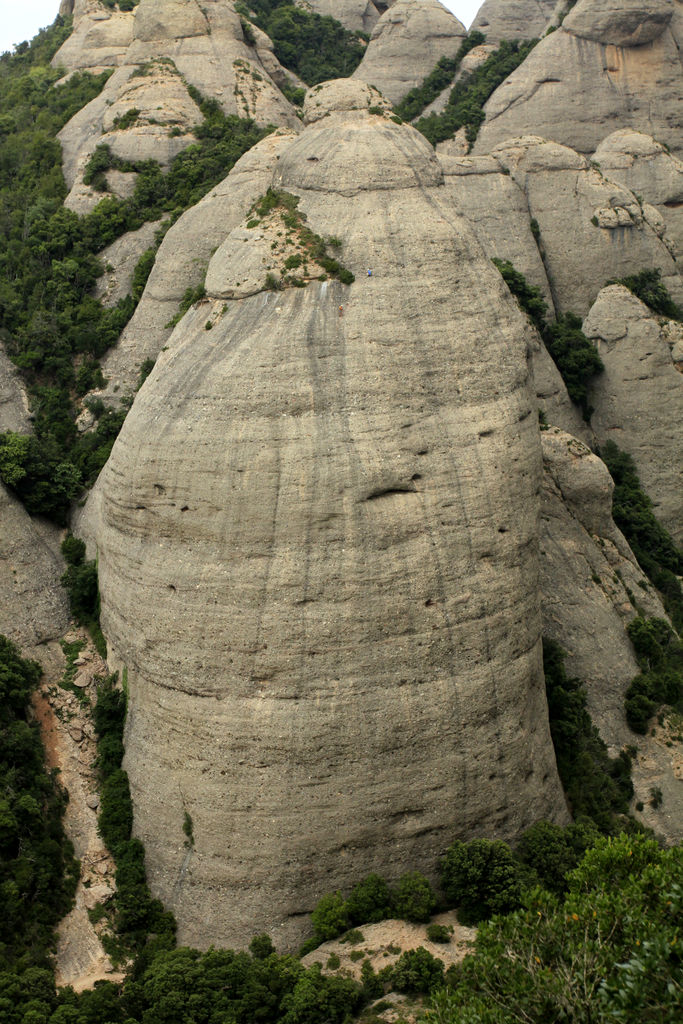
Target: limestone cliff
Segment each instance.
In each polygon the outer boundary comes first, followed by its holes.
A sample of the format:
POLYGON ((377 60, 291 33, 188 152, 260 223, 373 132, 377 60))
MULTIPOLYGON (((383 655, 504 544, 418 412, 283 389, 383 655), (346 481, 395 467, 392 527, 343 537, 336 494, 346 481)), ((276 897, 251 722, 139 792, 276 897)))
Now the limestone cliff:
POLYGON ((368 111, 366 86, 347 82, 329 84, 308 95, 309 127, 281 153, 272 184, 297 196, 311 230, 341 241, 340 258, 357 276, 350 288, 330 280, 223 301, 260 267, 262 289, 277 260, 278 216, 232 233, 209 264, 209 298, 185 315, 138 396, 90 502, 83 526, 98 549, 104 625, 114 664, 127 666, 131 694, 126 757, 136 811, 136 831, 145 841, 152 884, 179 916, 181 942, 242 944, 256 931, 268 929, 281 947, 295 945, 306 927, 304 915, 322 893, 376 870, 392 879, 415 865, 432 874, 440 853, 455 835, 514 835, 536 817, 566 817, 549 742, 540 659, 537 535, 540 454, 523 319, 463 217, 453 210, 434 151, 415 130, 368 111), (183 847, 183 813, 192 816, 195 845, 183 847))

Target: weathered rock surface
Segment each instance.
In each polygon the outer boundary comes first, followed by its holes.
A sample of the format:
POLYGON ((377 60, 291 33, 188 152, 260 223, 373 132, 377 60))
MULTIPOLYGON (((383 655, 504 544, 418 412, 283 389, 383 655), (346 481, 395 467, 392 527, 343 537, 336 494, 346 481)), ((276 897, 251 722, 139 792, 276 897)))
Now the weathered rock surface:
POLYGON ((374 86, 393 103, 398 103, 412 88, 421 84, 442 56, 454 57, 468 33, 462 23, 436 0, 398 0, 383 14, 374 28, 364 57, 352 76, 374 86))
POLYGON ((381 11, 377 8, 380 6, 383 12, 392 2, 376 5, 370 0, 302 0, 300 5, 322 16, 335 18, 350 31, 361 31, 365 33, 370 33, 379 19, 381 11))
POLYGON ((659 37, 670 24, 674 10, 674 0, 579 0, 563 21, 563 27, 576 36, 592 40, 607 46, 624 47, 635 47, 650 43, 659 37))
POLYGON ((184 291, 202 285, 210 258, 232 229, 241 223, 252 203, 265 192, 272 180, 273 171, 281 153, 290 143, 294 136, 292 132, 280 131, 267 137, 240 159, 226 178, 206 195, 198 204, 186 212, 168 232, 162 242, 140 303, 116 346, 109 351, 101 363, 109 383, 102 397, 109 402, 116 402, 124 395, 133 391, 142 362, 156 358, 172 332, 169 322, 176 316, 184 291))
POLYGON ((625 627, 637 615, 626 590, 631 591, 647 615, 665 617, 664 610, 611 516, 612 479, 602 461, 582 442, 561 430, 551 429, 542 433, 544 472, 541 512, 541 586, 544 635, 556 640, 567 651, 566 667, 569 674, 585 681, 589 712, 607 745, 617 747, 634 742, 626 723, 623 708, 625 690, 639 670, 625 627))
POLYGON ((29 407, 27 393, 16 368, 0 344, 0 433, 10 431, 20 433, 30 433, 29 407))
POLYGON ((668 288, 678 301, 683 300, 683 283, 672 255, 660 237, 660 225, 648 223, 649 210, 643 208, 633 193, 609 180, 583 156, 567 147, 532 136, 509 140, 496 148, 492 154, 526 195, 529 216, 537 222, 544 263, 556 311, 571 310, 584 316, 605 281, 645 269, 658 268, 668 288))
POLYGON ((611 286, 601 291, 584 324, 584 330, 595 342, 606 369, 591 390, 591 402, 595 408, 591 423, 600 443, 611 440, 633 457, 643 487, 654 503, 655 514, 680 545, 683 541, 683 510, 681 480, 681 466, 683 462, 683 371, 683 326, 657 317, 637 298, 622 286, 611 286))
MULTIPOLYGON (((625 126, 647 133, 679 154, 683 146, 683 111, 680 101, 681 68, 679 50, 683 40, 683 4, 676 0, 670 25, 649 45, 624 47, 605 44, 579 37, 564 26, 540 41, 525 61, 495 92, 486 105, 486 120, 481 129, 475 147, 476 152, 486 153, 508 138, 525 134, 532 125, 535 133, 569 146, 585 154, 591 154, 608 134, 625 126)), ((596 11, 606 6, 593 0, 591 7, 596 11)), ((671 8, 668 1, 655 5, 663 10, 671 8)))
POLYGON ((59 533, 56 528, 33 522, 18 500, 0 482, 0 632, 15 642, 28 656, 38 657, 38 648, 63 634, 68 620, 67 597, 59 581, 64 569, 63 561, 54 551, 54 541, 59 533), (56 536, 47 543, 46 532, 51 532, 56 536))
POLYGON ((485 0, 478 12, 469 31, 479 31, 485 34, 488 43, 498 43, 503 40, 530 39, 542 36, 551 22, 558 0, 485 0))
POLYGON ((666 225, 666 237, 674 246, 674 256, 683 253, 683 162, 667 151, 665 147, 648 135, 627 128, 616 131, 603 140, 594 155, 594 159, 609 178, 623 185, 657 208, 666 225))
POLYGON ((552 311, 553 303, 550 287, 538 246, 530 227, 532 216, 524 187, 518 183, 495 156, 451 156, 447 149, 449 142, 436 148, 444 172, 446 187, 457 209, 467 216, 487 255, 511 262, 533 286, 539 288, 552 311))
POLYGON ((118 66, 100 95, 75 115, 60 132, 65 177, 72 192, 66 204, 81 214, 92 208, 102 196, 83 185, 82 178, 87 161, 98 144, 107 144, 116 156, 131 161, 154 159, 165 167, 177 153, 193 142, 192 128, 203 119, 198 107, 187 91, 190 84, 204 96, 216 99, 227 114, 255 119, 256 123, 295 126, 299 121, 270 74, 279 75, 280 82, 290 76, 280 66, 260 32, 256 47, 246 44, 239 17, 231 0, 212 0, 202 6, 195 0, 142 0, 133 12, 122 16, 128 35, 120 51, 112 48, 111 25, 117 17, 97 3, 88 3, 76 15, 76 31, 52 59, 55 66, 64 65, 70 70, 98 70, 104 65, 101 49, 113 56, 108 65, 118 66), (90 44, 93 26, 106 26, 101 47, 90 44), (132 123, 123 127, 116 121, 131 111, 139 112, 132 123))
MULTIPOLYGON (((469 75, 485 62, 490 55, 496 48, 495 44, 488 44, 484 43, 471 49, 464 57, 453 80, 432 103, 427 106, 419 116, 426 116, 432 113, 441 113, 445 108, 454 85, 464 77, 469 75)), ((469 142, 464 150, 466 154, 469 150, 469 142)))
POLYGON ((366 93, 359 84, 358 111, 336 110, 308 127, 282 154, 272 181, 298 194, 312 231, 341 239, 340 260, 358 275, 351 287, 327 281, 227 302, 211 299, 186 313, 134 404, 80 524, 98 552, 104 622, 113 664, 127 666, 131 694, 125 749, 139 835, 145 840, 151 885, 179 917, 181 942, 243 944, 257 931, 268 930, 280 948, 295 946, 306 926, 301 919, 323 892, 348 887, 374 869, 393 880, 410 866, 433 873, 439 856, 455 835, 513 836, 537 817, 566 818, 548 733, 539 643, 537 509, 540 463, 535 400, 528 372, 524 323, 510 295, 446 193, 435 153, 413 129, 367 113, 366 93), (194 846, 184 847, 184 813, 193 820, 194 846))
POLYGON ((95 296, 106 306, 113 306, 131 292, 135 269, 143 253, 154 245, 156 233, 160 227, 160 222, 148 222, 136 231, 125 234, 100 253, 99 258, 105 269, 103 274, 97 281, 95 296))

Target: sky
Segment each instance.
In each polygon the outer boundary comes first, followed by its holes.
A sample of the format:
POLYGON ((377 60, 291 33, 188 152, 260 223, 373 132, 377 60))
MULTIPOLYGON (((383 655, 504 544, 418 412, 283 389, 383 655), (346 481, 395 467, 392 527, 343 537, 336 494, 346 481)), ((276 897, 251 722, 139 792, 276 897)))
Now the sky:
MULTIPOLYGON (((58 12, 60 0, 0 0, 0 52, 10 49, 19 42, 33 37, 39 29, 52 23, 58 12)), ((483 0, 441 0, 468 28, 483 0)))

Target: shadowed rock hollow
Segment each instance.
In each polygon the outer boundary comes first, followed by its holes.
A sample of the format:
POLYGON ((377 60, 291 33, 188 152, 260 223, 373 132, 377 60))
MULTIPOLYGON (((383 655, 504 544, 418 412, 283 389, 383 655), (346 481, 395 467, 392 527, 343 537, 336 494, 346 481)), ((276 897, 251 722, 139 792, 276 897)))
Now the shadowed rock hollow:
POLYGON ((540 651, 537 533, 541 464, 535 399, 528 371, 524 323, 502 281, 450 200, 434 151, 415 130, 368 110, 367 86, 349 81, 322 86, 307 105, 309 125, 279 157, 273 184, 297 195, 312 231, 340 239, 339 259, 357 275, 351 287, 330 279, 226 301, 212 296, 238 294, 240 258, 251 276, 258 272, 250 244, 261 246, 263 285, 270 266, 265 224, 233 233, 209 264, 209 298, 186 313, 133 406, 86 511, 83 527, 98 550, 103 620, 113 663, 127 668, 130 693, 125 760, 153 888, 178 915, 180 943, 243 945, 257 932, 268 930, 280 948, 294 946, 310 926, 304 916, 324 892, 349 886, 373 870, 393 879, 416 866, 433 876, 439 856, 455 836, 513 837, 537 818, 567 819, 548 732, 540 651), (184 814, 192 819, 194 845, 185 844, 184 814))

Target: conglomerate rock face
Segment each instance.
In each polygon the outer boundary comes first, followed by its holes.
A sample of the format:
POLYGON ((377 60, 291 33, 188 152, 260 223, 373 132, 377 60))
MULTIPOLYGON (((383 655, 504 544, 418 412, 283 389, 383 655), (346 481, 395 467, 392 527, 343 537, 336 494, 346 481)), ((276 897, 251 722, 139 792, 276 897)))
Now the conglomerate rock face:
POLYGON ((442 56, 454 57, 468 33, 461 22, 437 0, 396 0, 375 25, 365 55, 352 76, 376 87, 393 103, 397 103, 413 88, 420 85, 442 56))
MULTIPOLYGON (((151 158, 166 167, 177 154, 195 141, 192 129, 204 119, 187 87, 192 86, 205 97, 217 100, 226 114, 254 119, 258 124, 297 127, 298 119, 279 87, 289 76, 279 64, 264 33, 254 29, 254 46, 245 39, 240 19, 231 0, 208 0, 201 5, 195 0, 141 0, 131 13, 114 12, 91 0, 75 12, 75 31, 53 58, 53 64, 71 70, 98 71, 115 68, 101 93, 66 124, 60 133, 65 178, 71 191, 65 204, 80 214, 89 211, 104 195, 83 182, 84 170, 97 145, 105 144, 119 160, 140 162, 151 158)), ((124 195, 115 182, 109 186, 114 194, 124 195)))
POLYGON ((472 23, 470 31, 479 31, 485 34, 488 43, 498 43, 503 40, 528 39, 539 37, 543 34, 551 22, 558 0, 485 0, 472 23))
MULTIPOLYGON (((145 841, 151 885, 179 917, 180 942, 242 944, 265 929, 283 949, 295 945, 307 927, 305 915, 325 891, 347 888, 373 870, 391 879, 416 866, 432 876, 439 856, 455 836, 514 836, 534 820, 567 818, 549 739, 540 654, 537 535, 541 465, 535 400, 528 370, 525 325, 501 279, 447 195, 435 152, 415 130, 367 109, 366 87, 358 82, 358 109, 349 109, 348 87, 332 83, 316 93, 318 116, 281 154, 271 181, 296 196, 313 232, 339 240, 338 257, 357 277, 350 287, 330 279, 226 300, 209 296, 184 316, 136 400, 87 508, 82 527, 98 552, 104 628, 113 664, 127 668, 130 691, 126 746, 137 832, 145 841), (194 846, 184 846, 184 813, 193 821, 194 846)), ((252 278, 256 273, 251 244, 266 252, 280 244, 271 220, 247 229, 247 216, 232 245, 219 247, 208 269, 214 292, 239 293, 239 260, 252 278)), ((261 277, 274 273, 264 255, 261 277)))
POLYGON ((683 2, 679 0, 653 0, 649 3, 604 5, 603 0, 584 0, 581 9, 594 15, 597 21, 608 5, 614 17, 609 35, 603 33, 599 39, 587 37, 583 20, 580 35, 570 30, 569 15, 560 29, 543 38, 520 67, 498 88, 486 105, 486 118, 477 140, 475 151, 485 153, 507 138, 518 136, 532 129, 538 135, 568 145, 584 154, 592 153, 606 135, 625 126, 650 134, 677 154, 683 145, 683 109, 680 102, 681 67, 679 53, 683 37, 683 2), (631 15, 640 8, 642 26, 653 24, 652 10, 660 10, 668 24, 660 20, 662 31, 647 45, 627 44, 626 37, 615 32, 619 23, 635 38, 639 30, 631 15), (623 8, 625 12, 620 22, 619 11, 623 8))
POLYGON ((624 627, 636 616, 635 600, 646 616, 665 617, 664 609, 611 516, 614 484, 605 465, 585 444, 565 431, 553 428, 541 433, 544 471, 541 505, 541 586, 544 635, 558 642, 565 651, 567 672, 585 682, 589 712, 604 741, 617 750, 633 741, 623 714, 624 692, 640 669, 624 627))
POLYGON ((592 423, 600 444, 611 440, 633 457, 643 486, 653 501, 655 514, 680 546, 683 541, 683 511, 681 477, 683 458, 683 325, 654 315, 642 302, 623 287, 611 286, 601 291, 584 324, 585 334, 594 340, 606 369, 591 390, 591 400, 595 407, 592 423))

